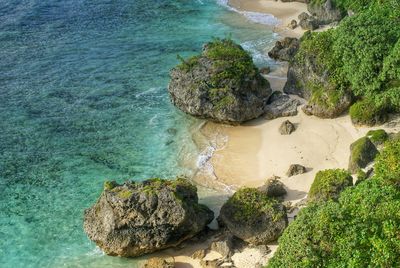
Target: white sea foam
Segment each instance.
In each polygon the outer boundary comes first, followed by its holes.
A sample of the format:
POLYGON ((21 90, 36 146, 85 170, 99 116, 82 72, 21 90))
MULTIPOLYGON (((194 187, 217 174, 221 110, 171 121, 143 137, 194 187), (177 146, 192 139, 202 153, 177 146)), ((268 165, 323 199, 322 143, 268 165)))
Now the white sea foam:
POLYGON ((216 149, 212 146, 208 146, 199 154, 196 165, 198 166, 196 167, 208 174, 212 174, 214 173, 214 169, 211 163, 210 164, 210 159, 211 159, 216 149))
POLYGON ((240 11, 230 6, 229 7, 228 1, 230 0, 217 0, 218 4, 225 7, 229 10, 236 12, 246 17, 249 21, 260 24, 271 26, 277 26, 281 21, 277 18, 271 14, 262 13, 258 12, 242 11, 240 11))
POLYGON ((153 88, 149 88, 149 89, 139 93, 135 94, 135 97, 138 98, 149 94, 152 93, 159 91, 163 89, 163 87, 151 87, 153 88))

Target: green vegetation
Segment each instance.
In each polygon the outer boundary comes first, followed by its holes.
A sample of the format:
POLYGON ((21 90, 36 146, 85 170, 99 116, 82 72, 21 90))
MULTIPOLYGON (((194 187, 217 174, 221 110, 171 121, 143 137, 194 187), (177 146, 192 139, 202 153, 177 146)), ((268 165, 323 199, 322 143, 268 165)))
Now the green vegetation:
POLYGON ((386 132, 386 131, 382 129, 377 129, 379 130, 370 130, 367 134, 367 135, 370 139, 375 145, 380 145, 384 143, 389 137, 389 136, 386 132))
POLYGON ((291 223, 279 240, 279 247, 273 258, 269 261, 268 267, 300 267, 353 267, 357 268, 372 267, 399 267, 400 245, 400 158, 400 140, 391 140, 386 142, 383 150, 376 160, 375 169, 375 176, 365 181, 365 172, 359 172, 359 182, 353 187, 347 187, 340 195, 338 200, 329 200, 325 202, 313 202, 300 211, 297 218, 291 223))
MULTIPOLYGON (((258 70, 254 64, 251 55, 240 46, 230 39, 219 39, 217 38, 206 44, 202 55, 196 55, 186 60, 179 56, 178 59, 182 62, 178 66, 178 68, 186 72, 190 71, 194 68, 199 65, 201 59, 212 61, 212 71, 210 80, 210 84, 207 84, 210 99, 217 109, 221 109, 233 103, 235 99, 233 93, 235 88, 240 88, 244 86, 244 84, 260 75, 258 70)), ((265 83, 269 83, 264 79, 259 79, 265 83)), ((245 88, 251 88, 249 85, 245 88)))
POLYGON ((363 182, 354 187, 348 187, 341 195, 338 202, 330 201, 311 204, 307 207, 301 210, 296 220, 291 223, 279 240, 278 250, 270 261, 268 267, 285 267, 289 268, 296 267, 302 268, 313 267, 354 267, 358 268, 371 267, 399 267, 400 245, 400 191, 391 185, 384 184, 380 179, 371 179, 363 182))
MULTIPOLYGON (((312 55, 313 69, 317 75, 322 77, 328 72, 328 80, 322 89, 314 86, 304 85, 305 88, 311 90, 313 95, 312 99, 320 99, 321 92, 327 96, 333 96, 333 101, 336 92, 336 96, 350 91, 358 101, 351 107, 350 114, 354 123, 371 125, 383 123, 388 112, 400 112, 400 1, 396 0, 388 1, 354 0, 335 0, 335 4, 344 9, 350 9, 357 12, 355 16, 344 18, 337 28, 321 33, 308 33, 303 36, 299 51, 296 55, 295 62, 301 65, 312 55)), ((326 1, 314 0, 313 4, 320 4, 326 1)))
POLYGON ((369 163, 373 161, 377 154, 379 153, 375 146, 368 137, 362 137, 351 144, 350 149, 351 151, 349 163, 349 171, 355 173, 359 170, 358 169, 366 167, 369 163))
POLYGON ((351 175, 347 171, 340 169, 331 169, 329 170, 319 171, 316 176, 312 185, 311 186, 310 191, 308 196, 310 201, 314 202, 315 201, 319 201, 336 200, 338 197, 340 192, 345 188, 353 185, 353 179, 351 175))
POLYGON ((357 178, 356 185, 367 179, 368 175, 367 177, 367 173, 360 169, 357 172, 357 178))
POLYGON ((387 181, 395 184, 400 186, 400 140, 395 140, 391 141, 388 141, 378 157, 377 157, 375 165, 375 173, 379 176, 383 178, 387 181))
POLYGON ((103 190, 111 190, 118 185, 117 184, 115 181, 105 181, 104 184, 103 188, 105 189, 103 190))
POLYGON ((132 195, 133 194, 132 191, 131 191, 127 189, 120 189, 122 190, 118 191, 117 195, 119 198, 126 199, 130 198, 132 195))
POLYGON ((263 193, 255 188, 241 188, 227 201, 227 205, 233 208, 236 212, 234 216, 235 220, 242 222, 250 222, 250 223, 258 221, 258 218, 264 213, 270 213, 275 221, 280 219, 284 216, 283 212, 278 210, 275 208, 279 203, 276 199, 268 197, 265 193, 263 193))

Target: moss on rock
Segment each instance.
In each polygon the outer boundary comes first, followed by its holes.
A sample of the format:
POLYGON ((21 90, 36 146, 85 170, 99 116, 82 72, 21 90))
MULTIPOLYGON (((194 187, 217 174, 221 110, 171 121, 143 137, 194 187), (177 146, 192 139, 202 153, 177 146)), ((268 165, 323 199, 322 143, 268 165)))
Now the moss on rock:
POLYGON ((316 174, 316 176, 313 183, 312 183, 308 197, 311 202, 320 201, 335 200, 339 197, 339 193, 347 187, 353 185, 353 179, 349 172, 341 169, 330 169, 326 170, 320 171, 316 174))
POLYGON ((362 168, 366 167, 369 163, 373 161, 377 154, 379 153, 376 147, 371 141, 368 137, 362 137, 350 145, 350 149, 351 153, 350 154, 349 165, 348 169, 351 173, 355 173, 361 168, 362 168))
POLYGON ((384 143, 389 137, 388 133, 384 130, 383 129, 379 129, 377 130, 370 130, 367 134, 366 136, 368 136, 372 142, 376 145, 380 145, 384 143))
POLYGON ((400 140, 391 140, 386 143, 384 148, 376 159, 375 168, 375 174, 383 178, 387 181, 400 185, 400 140))

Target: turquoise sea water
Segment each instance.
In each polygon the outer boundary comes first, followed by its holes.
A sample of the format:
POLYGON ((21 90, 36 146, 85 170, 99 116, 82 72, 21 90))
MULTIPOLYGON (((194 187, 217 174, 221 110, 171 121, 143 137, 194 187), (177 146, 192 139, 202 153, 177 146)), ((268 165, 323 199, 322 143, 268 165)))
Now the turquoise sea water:
MULTIPOLYGON (((172 177, 178 174, 190 174, 190 168, 179 165, 182 158, 195 158, 197 153, 190 136, 190 127, 200 122, 179 112, 170 104, 166 90, 169 69, 177 63, 176 54, 187 56, 200 50, 203 43, 214 37, 231 36, 252 52, 258 65, 264 65, 269 60, 260 53, 275 40, 269 27, 251 22, 212 0, 7 0, 1 0, 0 5, 0 267, 135 267, 135 260, 104 256, 87 238, 82 229, 82 211, 96 201, 105 179, 114 179, 121 182, 127 179, 139 180, 148 177, 172 177)), ((262 23, 269 23, 271 18, 261 17, 257 14, 244 14, 254 21, 263 19, 262 23)))

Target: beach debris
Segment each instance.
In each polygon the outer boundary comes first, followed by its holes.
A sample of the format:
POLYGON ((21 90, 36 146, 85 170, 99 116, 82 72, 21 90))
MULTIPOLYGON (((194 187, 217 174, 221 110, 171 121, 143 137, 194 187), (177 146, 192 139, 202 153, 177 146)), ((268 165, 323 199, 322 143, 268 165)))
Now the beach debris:
POLYGON ((84 212, 84 230, 90 239, 96 243, 106 254, 115 256, 134 257, 154 252, 165 248, 178 246, 184 241, 193 237, 203 230, 214 219, 214 213, 207 207, 198 203, 197 188, 185 178, 179 178, 172 180, 165 180, 156 178, 138 182, 126 182, 121 185, 114 183, 105 183, 104 190, 95 204, 84 212))
POLYGON ((299 164, 291 164, 286 174, 288 177, 295 176, 301 174, 308 172, 307 171, 306 167, 303 166, 299 164))
POLYGON ((295 131, 295 129, 296 129, 294 124, 288 120, 285 120, 281 125, 279 128, 279 131, 281 135, 290 135, 291 133, 295 131))
POLYGON ((265 193, 255 188, 241 188, 223 205, 220 211, 219 222, 222 222, 233 235, 248 243, 255 245, 265 244, 277 240, 287 226, 288 222, 286 211, 284 206, 275 198, 268 197, 265 193))
POLYGON ((258 188, 261 192, 264 192, 267 196, 272 197, 281 197, 287 194, 287 192, 285 188, 283 183, 280 181, 280 177, 276 176, 274 176, 266 180, 265 184, 258 188))
POLYGON ((285 37, 284 39, 277 41, 272 49, 268 52, 268 56, 273 59, 283 61, 290 61, 294 56, 298 50, 300 43, 298 39, 296 38, 289 37, 285 37))
POLYGON ((348 169, 351 173, 355 173, 360 169, 364 168, 365 167, 376 158, 374 157, 379 153, 376 147, 368 137, 362 137, 350 145, 350 152, 351 150, 348 169))
POLYGON ((265 115, 264 115, 266 119, 270 120, 281 117, 295 116, 298 113, 297 108, 300 104, 300 100, 293 99, 289 96, 284 94, 273 94, 273 98, 272 97, 269 99, 273 99, 272 102, 266 105, 264 109, 265 115))

